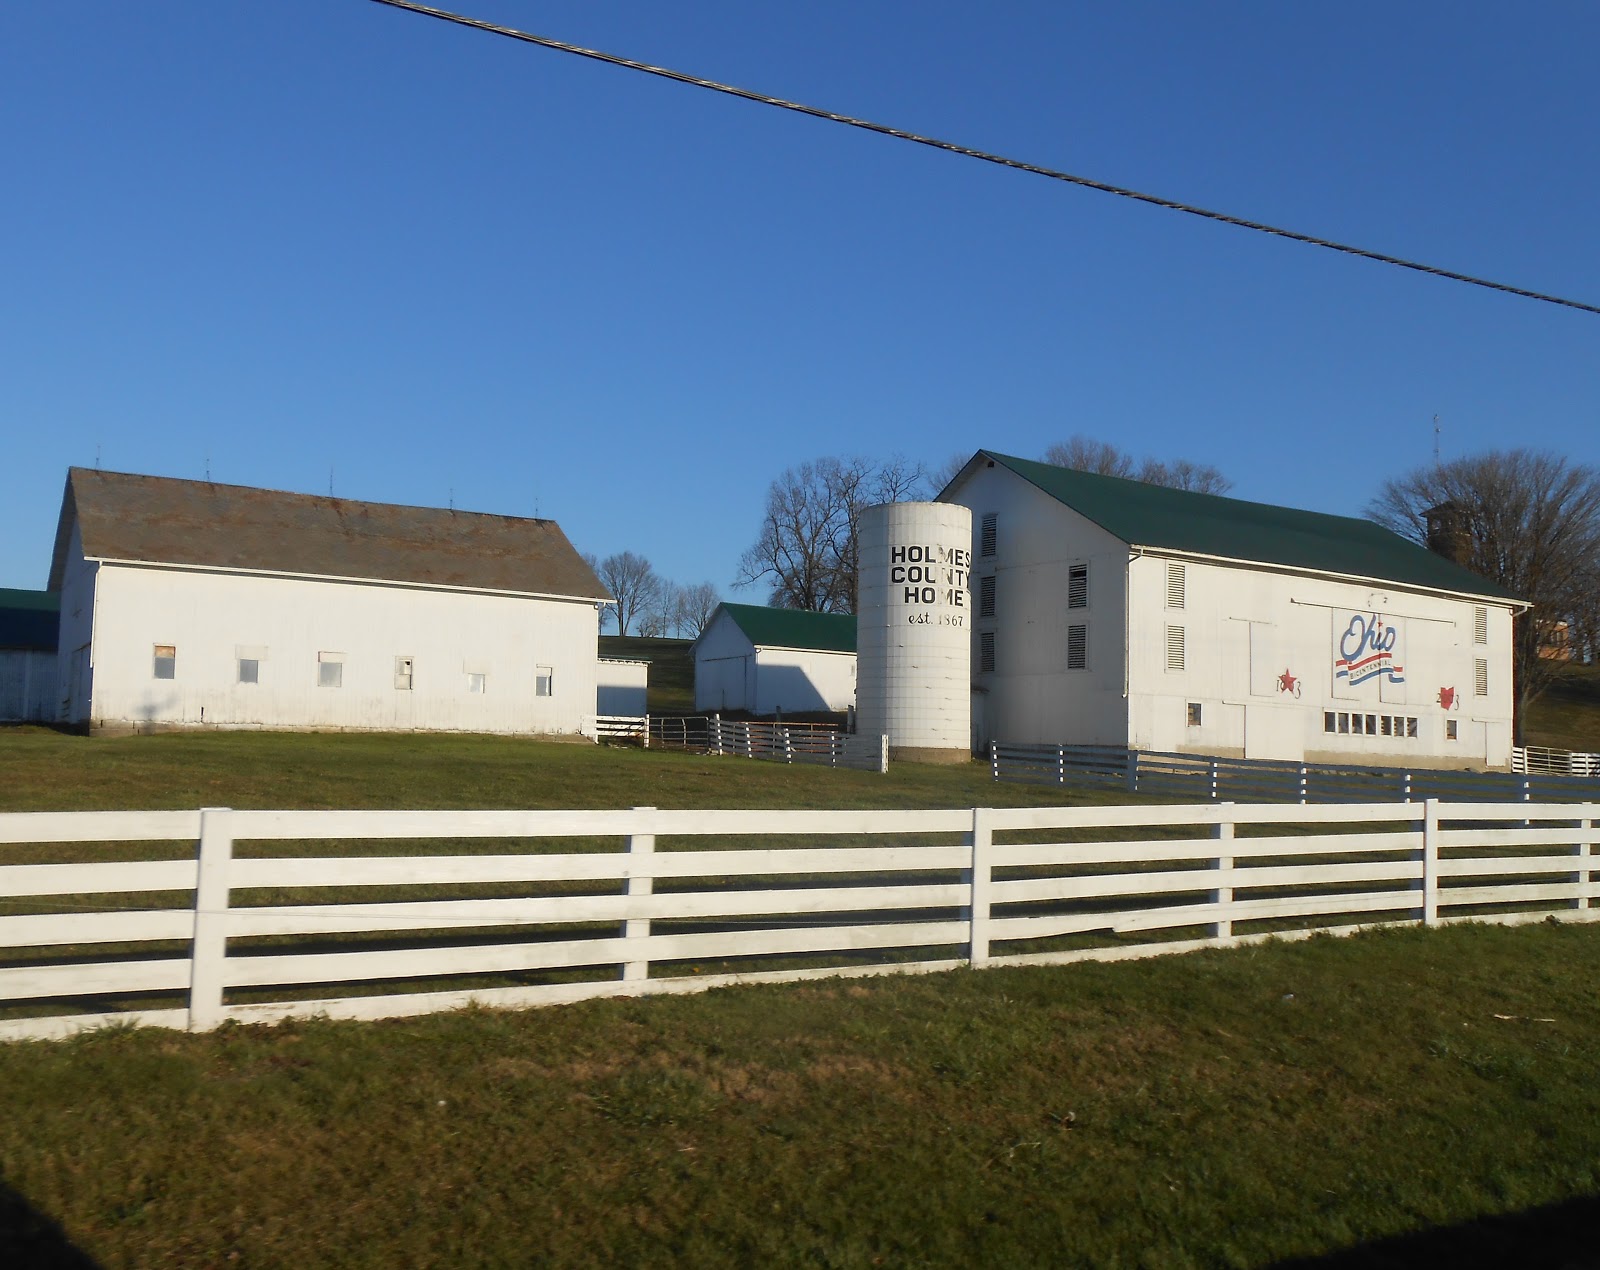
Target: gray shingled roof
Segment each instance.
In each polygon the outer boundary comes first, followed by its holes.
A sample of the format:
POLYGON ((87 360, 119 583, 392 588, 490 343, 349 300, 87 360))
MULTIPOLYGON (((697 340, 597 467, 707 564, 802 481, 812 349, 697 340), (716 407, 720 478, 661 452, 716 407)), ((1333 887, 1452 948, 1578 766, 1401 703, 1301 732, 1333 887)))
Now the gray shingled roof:
POLYGON ((1131 546, 1296 568, 1487 598, 1516 600, 1504 587, 1384 528, 1374 522, 1156 486, 1147 483, 1077 471, 982 450, 968 464, 986 459, 1005 467, 1131 546))
POLYGON ((554 521, 376 503, 212 483, 73 468, 69 471, 50 577, 50 589, 59 591, 74 516, 80 526, 86 558, 357 579, 604 600, 608 593, 554 521))

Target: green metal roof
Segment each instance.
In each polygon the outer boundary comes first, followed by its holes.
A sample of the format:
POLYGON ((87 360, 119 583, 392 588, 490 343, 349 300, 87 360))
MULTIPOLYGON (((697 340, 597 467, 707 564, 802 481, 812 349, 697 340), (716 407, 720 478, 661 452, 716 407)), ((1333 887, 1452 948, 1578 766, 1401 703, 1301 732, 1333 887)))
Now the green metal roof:
POLYGON ((1517 598, 1503 587, 1373 522, 1156 486, 1144 482, 1077 471, 982 450, 977 457, 992 459, 1129 545, 1323 572, 1511 601, 1517 598))
POLYGON ((52 592, 0 588, 0 648, 55 651, 58 643, 59 615, 59 595, 52 592))
POLYGON ((857 622, 854 616, 829 614, 728 603, 719 606, 755 646, 855 653, 857 646, 857 622))

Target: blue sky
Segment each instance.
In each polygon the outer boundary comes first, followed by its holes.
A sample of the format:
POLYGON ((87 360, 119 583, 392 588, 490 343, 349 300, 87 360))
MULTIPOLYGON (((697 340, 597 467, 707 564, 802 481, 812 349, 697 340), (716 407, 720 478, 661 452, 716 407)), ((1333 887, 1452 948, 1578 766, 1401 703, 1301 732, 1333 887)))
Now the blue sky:
MULTIPOLYGON (((1031 457, 1075 432, 1220 467, 1246 498, 1354 516, 1387 477, 1430 461, 1439 414, 1444 457, 1530 444, 1600 465, 1600 318, 1385 267, 836 127, 355 0, 63 0, 0 8, 0 429, 0 586, 43 586, 68 465, 215 480, 318 493, 358 498, 557 518, 580 551, 645 553, 668 578, 730 587, 774 475, 819 455, 902 455, 936 465, 980 446, 1031 457)), ((1519 7, 1480 3, 1005 3, 453 0, 471 15, 1205 206, 1591 303, 1600 302, 1599 5, 1571 0, 1519 7)))

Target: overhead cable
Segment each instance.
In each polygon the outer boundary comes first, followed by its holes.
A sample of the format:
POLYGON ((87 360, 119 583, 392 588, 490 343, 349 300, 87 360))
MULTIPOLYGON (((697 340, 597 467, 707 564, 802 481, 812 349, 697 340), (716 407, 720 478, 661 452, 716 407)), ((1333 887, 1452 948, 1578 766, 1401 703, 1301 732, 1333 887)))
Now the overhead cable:
POLYGON ((591 49, 406 0, 372 0, 378 3, 535 45, 848 126, 1183 213, 1389 265, 1547 303, 1600 315, 1600 306, 1530 290, 1223 213, 885 125, 591 49))

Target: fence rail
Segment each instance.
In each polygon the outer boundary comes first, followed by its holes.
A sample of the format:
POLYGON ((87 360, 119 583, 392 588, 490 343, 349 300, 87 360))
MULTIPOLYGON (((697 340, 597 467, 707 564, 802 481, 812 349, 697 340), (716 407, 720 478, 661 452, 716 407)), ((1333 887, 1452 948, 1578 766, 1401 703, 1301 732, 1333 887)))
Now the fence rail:
POLYGON ((593 738, 597 743, 621 741, 639 742, 648 747, 650 740, 650 721, 648 716, 595 716, 592 721, 593 738))
POLYGON ((1445 804, 1433 799, 1405 804, 1201 805, 891 811, 238 811, 0 814, 0 859, 30 861, 0 865, 0 1039, 57 1037, 115 1021, 203 1031, 226 1021, 259 1022, 300 1016, 393 1017, 479 1004, 532 1005, 603 996, 688 992, 719 984, 1142 956, 1372 924, 1594 918, 1600 894, 1598 804, 1445 804), (183 858, 87 861, 106 843, 179 843, 183 858), (341 842, 412 842, 417 855, 338 854, 341 842))
POLYGON ((708 747, 713 753, 790 763, 809 763, 881 772, 888 771, 888 739, 886 735, 849 734, 823 725, 746 721, 724 721, 718 716, 711 716, 708 747))
POLYGON ((1297 763, 1130 750, 1115 747, 1014 745, 995 742, 990 747, 991 775, 998 782, 1043 784, 1095 783, 1113 785, 1130 792, 1190 800, 1279 801, 1303 803, 1364 802, 1387 800, 1416 801, 1430 797, 1457 800, 1588 801, 1600 797, 1600 785, 1593 779, 1537 773, 1478 773, 1452 770, 1386 768, 1344 764, 1297 763))

